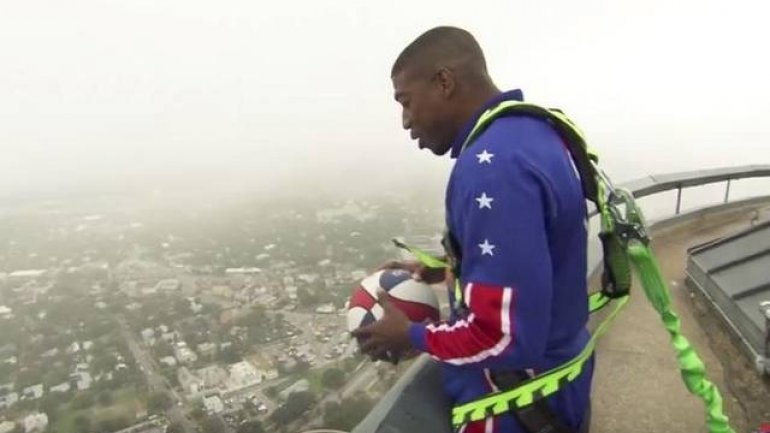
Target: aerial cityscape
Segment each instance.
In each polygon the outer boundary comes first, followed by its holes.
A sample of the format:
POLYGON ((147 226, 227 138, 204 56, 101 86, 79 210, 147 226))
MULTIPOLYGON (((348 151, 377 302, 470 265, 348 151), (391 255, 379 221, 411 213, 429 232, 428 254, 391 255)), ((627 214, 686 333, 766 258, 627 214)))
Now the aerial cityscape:
POLYGON ((0 232, 0 277, 0 421, 0 432, 222 432, 300 431, 306 427, 351 429, 369 410, 375 398, 395 380, 399 367, 373 362, 360 355, 345 326, 345 304, 353 287, 379 264, 398 255, 389 239, 402 235, 429 246, 441 223, 441 209, 409 207, 406 198, 391 196, 374 203, 353 200, 296 204, 242 203, 225 208, 203 207, 189 209, 113 207, 98 213, 99 201, 43 204, 3 209, 0 232))

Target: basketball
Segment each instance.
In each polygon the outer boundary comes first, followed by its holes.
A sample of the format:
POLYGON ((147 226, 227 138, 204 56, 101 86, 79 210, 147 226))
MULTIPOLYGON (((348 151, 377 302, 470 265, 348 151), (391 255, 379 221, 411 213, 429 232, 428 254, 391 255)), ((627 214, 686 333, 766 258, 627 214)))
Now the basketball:
POLYGON ((413 279, 410 272, 402 269, 388 269, 376 272, 365 278, 353 289, 348 303, 347 320, 348 330, 351 331, 380 319, 383 313, 381 306, 377 302, 377 293, 380 288, 389 293, 392 299, 393 305, 406 314, 411 321, 418 322, 440 320, 439 300, 430 285, 413 279))

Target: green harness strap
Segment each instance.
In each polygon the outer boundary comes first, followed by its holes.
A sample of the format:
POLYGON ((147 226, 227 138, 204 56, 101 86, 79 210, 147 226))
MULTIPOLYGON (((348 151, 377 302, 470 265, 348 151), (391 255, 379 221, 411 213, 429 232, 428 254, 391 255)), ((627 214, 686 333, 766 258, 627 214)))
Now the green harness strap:
MULTIPOLYGON (((681 331, 679 318, 672 309, 668 288, 650 248, 644 218, 631 193, 621 189, 614 189, 609 179, 596 165, 596 155, 587 151, 583 134, 563 113, 516 101, 506 101, 484 113, 466 142, 465 147, 489 125, 500 114, 512 112, 535 116, 550 122, 568 143, 572 144, 569 148, 579 170, 587 198, 595 202, 600 215, 602 229, 600 235, 604 249, 605 261, 602 289, 588 296, 588 309, 592 314, 615 300, 615 307, 597 327, 582 352, 566 363, 532 378, 513 389, 493 393, 473 401, 453 407, 452 424, 457 428, 466 423, 506 413, 516 408, 523 408, 538 400, 556 393, 563 385, 576 379, 593 352, 597 341, 628 302, 631 282, 631 264, 637 273, 649 301, 660 315, 676 353, 683 380, 688 390, 702 399, 706 407, 707 428, 710 433, 735 433, 722 409, 722 398, 716 386, 706 378, 704 364, 681 331)), ((447 263, 424 252, 394 240, 396 245, 409 251, 427 267, 436 268, 447 267, 447 263)), ((460 285, 456 280, 454 290, 456 300, 462 300, 460 285)))

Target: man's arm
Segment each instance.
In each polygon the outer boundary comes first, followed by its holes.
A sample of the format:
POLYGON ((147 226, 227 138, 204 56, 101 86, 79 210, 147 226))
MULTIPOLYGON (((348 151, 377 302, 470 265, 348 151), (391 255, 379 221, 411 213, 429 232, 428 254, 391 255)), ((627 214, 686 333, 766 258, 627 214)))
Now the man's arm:
POLYGON ((410 325, 410 340, 414 346, 440 361, 456 365, 483 364, 487 366, 502 364, 509 367, 526 368, 538 363, 544 353, 549 328, 552 290, 551 263, 546 230, 546 207, 550 197, 546 184, 536 170, 525 162, 497 160, 493 163, 471 167, 473 176, 461 186, 453 205, 455 232, 462 249, 461 279, 463 284, 464 299, 469 311, 467 316, 454 321, 426 325, 417 323, 410 325))

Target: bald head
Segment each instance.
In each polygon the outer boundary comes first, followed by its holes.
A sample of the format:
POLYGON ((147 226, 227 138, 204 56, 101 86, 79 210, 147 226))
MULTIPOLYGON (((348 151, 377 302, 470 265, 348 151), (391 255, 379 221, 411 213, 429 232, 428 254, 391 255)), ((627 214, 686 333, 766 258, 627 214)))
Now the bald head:
POLYGON ((417 38, 403 50, 394 63, 391 72, 392 77, 407 69, 414 74, 432 74, 443 68, 451 70, 456 76, 473 79, 484 79, 488 77, 486 63, 483 52, 475 38, 467 31, 456 27, 442 26, 427 31, 417 38))

